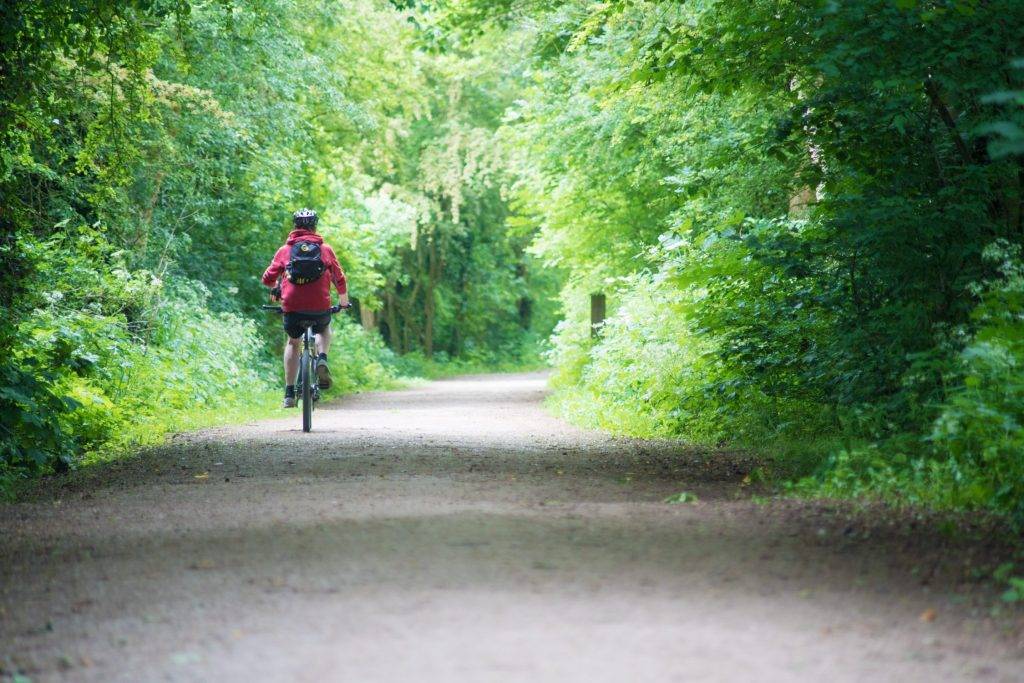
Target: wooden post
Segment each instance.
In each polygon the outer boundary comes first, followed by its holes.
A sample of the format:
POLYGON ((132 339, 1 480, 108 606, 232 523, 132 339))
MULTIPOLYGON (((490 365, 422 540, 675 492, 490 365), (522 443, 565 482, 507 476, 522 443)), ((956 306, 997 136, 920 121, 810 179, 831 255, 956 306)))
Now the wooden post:
POLYGON ((597 339, 600 335, 600 326, 604 323, 606 315, 606 296, 602 293, 591 294, 590 306, 591 330, 591 337, 597 339))

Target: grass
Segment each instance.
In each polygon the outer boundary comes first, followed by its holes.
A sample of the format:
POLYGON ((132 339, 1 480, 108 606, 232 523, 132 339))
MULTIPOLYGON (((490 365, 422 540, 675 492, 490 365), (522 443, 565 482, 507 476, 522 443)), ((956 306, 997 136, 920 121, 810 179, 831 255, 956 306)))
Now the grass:
POLYGON ((828 459, 829 455, 840 449, 844 441, 834 434, 803 435, 799 437, 773 436, 755 439, 708 437, 696 429, 689 431, 680 428, 680 423, 645 407, 601 399, 601 395, 588 387, 575 385, 557 389, 546 401, 548 410, 576 426, 602 431, 614 435, 645 439, 669 439, 705 447, 738 449, 752 454, 761 463, 757 471, 764 482, 780 491, 811 497, 816 495, 810 486, 811 478, 828 459), (793 486, 798 481, 803 486, 798 489, 793 486))
MULTIPOLYGON (((83 470, 122 459, 144 447, 162 444, 172 435, 211 427, 249 422, 257 420, 284 417, 288 413, 281 407, 281 391, 268 389, 240 400, 215 407, 203 405, 184 410, 173 410, 136 419, 127 430, 121 430, 117 438, 82 454, 73 466, 74 470, 83 470)), ((14 473, 0 472, 0 500, 15 501, 27 490, 35 479, 14 473)))
POLYGON ((285 416, 286 412, 281 405, 281 391, 269 389, 242 400, 217 406, 197 406, 186 410, 172 411, 153 418, 138 421, 116 441, 84 454, 79 463, 81 467, 115 460, 140 447, 156 445, 165 442, 170 435, 206 428, 285 416))

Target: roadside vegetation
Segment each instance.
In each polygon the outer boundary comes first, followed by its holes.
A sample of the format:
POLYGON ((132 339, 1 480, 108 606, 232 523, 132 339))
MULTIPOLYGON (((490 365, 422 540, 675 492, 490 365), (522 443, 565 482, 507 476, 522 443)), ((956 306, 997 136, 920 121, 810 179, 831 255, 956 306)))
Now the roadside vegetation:
POLYGON ((512 2, 457 2, 450 11, 451 24, 503 42, 505 53, 521 55, 522 90, 501 131, 519 153, 514 203, 520 219, 540 226, 531 250, 568 274, 562 297, 566 317, 553 336, 556 407, 581 424, 639 436, 669 436, 746 448, 774 457, 771 471, 813 495, 869 497, 942 508, 991 510, 1024 522, 1024 275, 1020 246, 1024 240, 1024 4, 1011 0, 717 1, 703 2, 512 2), (591 335, 589 298, 595 292, 608 296, 608 318, 591 335))
POLYGON ((358 304, 332 357, 344 391, 384 386, 401 376, 536 365, 547 347, 557 410, 577 423, 635 436, 662 436, 748 449, 768 459, 763 474, 802 494, 879 499, 952 510, 985 510, 1024 524, 1024 5, 1014 0, 710 0, 702 2, 551 0, 449 0, 432 3, 337 0, 121 2, 20 0, 4 8, 0 65, 0 189, 3 193, 0 289, 0 477, 16 478, 67 467, 99 448, 152 438, 224 409, 250 410, 276 391, 277 322, 255 312, 264 295, 257 279, 298 205, 322 208, 324 234, 337 248, 358 304), (605 296, 608 315, 592 328, 592 295, 605 296))
POLYGON ((555 322, 551 297, 558 280, 539 270, 524 250, 530 236, 506 232, 505 170, 490 141, 511 96, 497 69, 433 49, 409 13, 388 3, 365 0, 276 0, 249 2, 18 0, 2 9, 0 71, 0 223, 0 483, 63 469, 102 453, 160 439, 167 432, 245 415, 259 415, 278 402, 280 322, 257 309, 267 298, 258 278, 290 228, 290 212, 305 205, 320 210, 322 231, 339 253, 358 308, 340 327, 332 364, 340 391, 386 387, 403 374, 433 372, 453 358, 462 367, 539 362, 538 345, 555 322))

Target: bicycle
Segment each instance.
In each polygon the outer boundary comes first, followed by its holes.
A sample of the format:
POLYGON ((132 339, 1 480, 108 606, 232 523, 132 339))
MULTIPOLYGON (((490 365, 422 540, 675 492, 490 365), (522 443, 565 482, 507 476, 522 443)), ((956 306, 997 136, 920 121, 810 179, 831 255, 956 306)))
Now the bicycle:
MULTIPOLYGON (((333 316, 346 308, 340 305, 336 305, 321 313, 310 314, 309 318, 301 320, 299 324, 306 329, 303 334, 303 350, 300 357, 299 370, 295 387, 297 396, 301 397, 302 407, 302 427, 304 432, 310 432, 312 428, 312 414, 314 406, 320 397, 320 390, 315 371, 317 359, 315 336, 312 328, 317 324, 317 317, 327 313, 333 316)), ((262 309, 276 312, 283 315, 284 311, 281 306, 263 305, 262 309)))

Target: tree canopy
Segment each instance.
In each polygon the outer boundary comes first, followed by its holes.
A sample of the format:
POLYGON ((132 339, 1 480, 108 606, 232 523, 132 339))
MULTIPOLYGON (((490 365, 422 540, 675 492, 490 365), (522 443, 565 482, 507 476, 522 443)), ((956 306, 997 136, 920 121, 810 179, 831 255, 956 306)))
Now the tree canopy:
POLYGON ((772 454, 797 487, 837 495, 881 495, 925 504, 996 509, 1024 519, 1024 282, 1020 250, 1024 235, 1024 5, 1014 0, 439 1, 303 0, 131 2, 15 0, 2 9, 0 190, 3 195, 0 427, 6 472, 47 471, 107 443, 127 422, 160 425, 166 405, 186 411, 229 393, 242 404, 267 387, 271 323, 253 313, 264 296, 258 277, 297 206, 314 206, 348 273, 359 311, 345 326, 350 388, 376 385, 427 361, 521 362, 534 357, 549 334, 557 405, 571 419, 617 431, 738 445, 772 454), (589 295, 608 295, 609 318, 591 335, 589 295))
POLYGON ((413 10, 377 1, 296 0, 181 2, 13 2, 3 6, 4 52, 0 66, 3 220, 2 407, 2 461, 7 472, 43 471, 72 464, 79 456, 122 438, 137 439, 175 426, 174 410, 185 416, 217 404, 250 402, 276 375, 265 352, 280 342, 257 308, 267 295, 258 278, 289 230, 291 211, 305 205, 320 210, 322 231, 340 254, 359 310, 343 341, 347 388, 373 386, 417 366, 401 365, 396 355, 488 362, 529 357, 554 320, 549 296, 557 281, 534 268, 525 248, 530 235, 505 232, 507 172, 492 140, 513 91, 502 80, 498 62, 436 50, 413 10))
POLYGON ((566 322, 555 337, 559 381, 569 388, 566 411, 590 423, 642 434, 667 434, 789 452, 790 465, 806 456, 831 492, 878 493, 960 505, 1005 505, 1024 514, 1021 449, 1019 260, 1024 192, 1020 45, 1024 8, 1017 2, 878 0, 852 2, 709 2, 515 3, 487 12, 484 4, 456 2, 452 17, 530 45, 529 78, 507 130, 525 156, 514 201, 540 227, 534 250, 567 270, 566 322), (617 304, 596 345, 586 332, 585 293, 607 290, 617 304))

